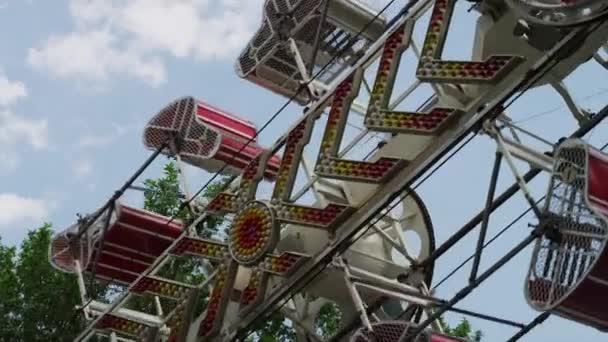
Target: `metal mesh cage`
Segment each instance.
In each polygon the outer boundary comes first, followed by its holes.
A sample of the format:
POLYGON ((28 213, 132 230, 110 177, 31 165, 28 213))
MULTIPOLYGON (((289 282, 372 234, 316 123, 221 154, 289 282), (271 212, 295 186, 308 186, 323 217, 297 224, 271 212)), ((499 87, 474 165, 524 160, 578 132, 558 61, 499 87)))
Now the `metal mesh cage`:
POLYGON ((79 225, 73 225, 53 238, 49 251, 49 259, 54 267, 61 271, 71 273, 75 271, 75 261, 78 260, 83 264, 88 264, 91 254, 90 242, 86 239, 80 239, 75 242, 71 242, 71 237, 77 233, 79 225))
POLYGON ((603 250, 608 236, 608 226, 602 217, 589 207, 586 197, 588 147, 580 140, 567 140, 558 147, 555 155, 554 168, 543 210, 545 223, 550 225, 553 231, 538 239, 533 250, 531 266, 527 277, 526 296, 531 305, 540 310, 549 310, 560 304, 579 284, 587 275, 603 250))
MULTIPOLYGON (((196 115, 197 103, 195 99, 191 97, 185 97, 174 102, 168 106, 152 118, 145 128, 143 137, 144 145, 150 149, 155 150, 161 148, 167 141, 173 137, 177 138, 177 152, 184 161, 195 166, 206 168, 208 159, 212 158, 220 147, 221 139, 220 133, 208 126, 198 120, 196 115)), ((174 155, 169 147, 165 147, 162 152, 167 155, 174 155)))
MULTIPOLYGON (((327 64, 327 68, 316 78, 327 86, 343 70, 360 56, 360 52, 372 43, 370 38, 364 35, 359 38, 354 38, 357 32, 350 32, 340 25, 345 23, 344 18, 353 17, 353 21, 362 21, 362 11, 359 7, 351 13, 344 12, 357 7, 349 0, 335 0, 330 5, 330 12, 340 13, 343 18, 337 20, 331 18, 332 13, 322 22, 323 0, 267 0, 264 4, 263 19, 260 27, 238 58, 236 65, 237 74, 261 86, 288 97, 298 94, 296 101, 305 104, 313 99, 305 92, 299 90, 304 79, 289 44, 289 39, 293 38, 304 62, 309 68, 312 64, 313 76, 327 64), (315 61, 311 60, 316 34, 320 31, 318 52, 315 61)), ((384 22, 377 19, 379 26, 383 28, 384 22)), ((348 27, 352 30, 353 26, 348 27)))
MULTIPOLYGON (((98 240, 102 232, 105 223, 107 219, 107 213, 103 213, 96 221, 90 225, 84 234, 78 239, 74 238, 83 227, 84 221, 73 224, 63 231, 53 237, 49 249, 49 259, 54 267, 63 272, 72 273, 76 271, 75 261, 78 260, 83 271, 86 269, 90 262, 93 254, 93 246, 98 240)), ((115 210, 110 222, 111 225, 116 219, 115 210)))
POLYGON ((582 24, 599 18, 608 14, 608 3, 604 0, 569 1, 543 0, 507 0, 507 4, 520 16, 533 23, 537 24, 555 26, 570 26, 582 24))
MULTIPOLYGON (((373 323, 372 326, 373 331, 370 332, 367 328, 363 327, 356 331, 351 338, 351 342, 394 342, 399 341, 400 337, 410 328, 415 326, 408 321, 382 321, 384 322, 373 323)), ((431 335, 428 330, 422 332, 416 339, 415 341, 405 341, 408 342, 431 342, 431 335)))

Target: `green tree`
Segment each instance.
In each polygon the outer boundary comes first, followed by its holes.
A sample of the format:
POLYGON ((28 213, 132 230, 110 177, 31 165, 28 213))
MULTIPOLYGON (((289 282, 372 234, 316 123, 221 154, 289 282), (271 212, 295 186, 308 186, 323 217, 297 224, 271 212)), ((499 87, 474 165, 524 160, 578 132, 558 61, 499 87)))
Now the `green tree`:
POLYGON ((83 328, 83 321, 80 315, 76 315, 74 307, 79 303, 79 294, 75 276, 59 272, 50 265, 48 259, 48 250, 52 236, 51 225, 47 223, 39 228, 29 232, 27 236, 23 241, 18 252, 12 247, 0 246, 0 341, 69 341, 83 328))
POLYGON ((340 330, 340 326, 342 322, 342 313, 338 305, 332 303, 328 303, 321 307, 319 314, 315 323, 317 332, 323 337, 327 339, 336 334, 340 330))
POLYGON ((164 167, 163 172, 163 176, 157 179, 147 179, 143 181, 144 189, 144 203, 143 205, 144 209, 155 212, 161 215, 169 217, 177 217, 181 219, 187 219, 189 215, 187 210, 181 205, 183 197, 179 187, 179 170, 173 162, 169 162, 164 167))
MULTIPOLYGON (((275 312, 270 319, 265 322, 261 326, 257 328, 254 334, 256 341, 265 342, 281 342, 296 341, 296 335, 294 330, 288 320, 279 312, 275 312)), ((248 340, 254 340, 252 337, 248 340)))
POLYGON ((470 323, 466 318, 462 318, 458 325, 452 328, 446 323, 442 317, 440 317, 439 320, 440 325, 442 326, 445 334, 456 337, 462 338, 468 341, 473 342, 480 342, 483 336, 482 332, 478 330, 474 331, 470 323))
MULTIPOLYGON (((180 190, 179 182, 180 173, 179 169, 174 162, 169 162, 164 167, 162 177, 155 179, 147 179, 143 182, 144 188, 144 209, 169 217, 175 217, 180 219, 187 223, 191 222, 194 218, 188 207, 184 205, 185 196, 180 190)), ((224 222, 223 217, 215 215, 209 218, 197 226, 197 232, 200 236, 209 237, 218 231, 224 222)), ((218 180, 211 183, 204 189, 200 195, 203 199, 210 200, 214 198, 226 185, 232 181, 232 177, 223 177, 218 180)))
MULTIPOLYGON (((48 251, 53 234, 51 224, 47 223, 29 232, 19 248, 3 246, 0 239, 0 342, 25 341, 71 341, 86 326, 83 317, 75 308, 80 302, 79 292, 75 276, 61 272, 52 267, 48 260, 48 251)), ((192 219, 189 212, 180 208, 182 196, 178 191, 178 170, 172 162, 165 167, 164 176, 156 180, 145 180, 144 208, 168 216, 176 215, 187 222, 192 219)), ((202 274, 195 272, 180 272, 185 265, 176 263, 173 270, 178 279, 193 283, 202 278, 202 274)), ((203 226, 197 227, 211 233, 216 232, 223 222, 222 217, 215 217, 203 226)), ((228 180, 223 179, 209 186, 201 196, 209 198, 214 196, 228 180)), ((105 292, 99 291, 102 300, 105 292)), ((92 291, 99 290, 98 283, 92 291)))
POLYGON ((13 247, 7 247, 0 245, 0 327, 4 327, 0 331, 0 341, 10 341, 17 340, 20 335, 19 320, 20 316, 19 311, 20 307, 19 284, 19 280, 16 273, 16 249, 13 247))

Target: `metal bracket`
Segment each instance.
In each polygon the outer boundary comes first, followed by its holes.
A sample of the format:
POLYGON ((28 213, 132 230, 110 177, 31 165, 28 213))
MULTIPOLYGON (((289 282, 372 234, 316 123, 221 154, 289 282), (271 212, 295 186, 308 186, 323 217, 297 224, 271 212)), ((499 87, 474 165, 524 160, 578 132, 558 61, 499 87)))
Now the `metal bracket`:
POLYGON ((78 286, 83 307, 83 313, 86 321, 91 320, 90 311, 87 305, 88 300, 87 299, 87 291, 81 266, 80 262, 77 258, 74 262, 77 279, 78 286))
POLYGON ((481 257, 489 223, 492 202, 494 201, 497 182, 499 176, 502 159, 503 154, 497 151, 496 154, 486 201, 483 213, 482 221, 472 267, 469 279, 469 283, 473 283, 477 277, 481 257))
POLYGON ((604 55, 601 54, 599 49, 593 56, 594 60, 599 64, 606 69, 608 69, 608 57, 603 56, 607 54, 608 54, 608 43, 607 43, 602 46, 601 50, 602 50, 604 55))
POLYGON ((598 53, 595 53, 593 56, 594 60, 603 67, 603 68, 608 69, 608 58, 603 57, 603 56, 598 53))
POLYGON ((348 289, 354 304, 358 311, 362 322, 369 330, 369 331, 373 331, 373 329, 367 313, 366 307, 362 299, 352 281, 351 282, 352 276, 350 270, 348 266, 342 257, 336 257, 336 262, 339 267, 343 268, 344 274, 344 280, 348 289))
MULTIPOLYGON (((508 149, 512 156, 528 163, 531 168, 536 169, 540 169, 549 172, 553 172, 553 158, 545 153, 540 152, 523 144, 521 139, 517 132, 521 132, 525 135, 545 144, 553 150, 554 144, 538 135, 531 132, 516 125, 503 113, 499 119, 499 121, 508 129, 513 137, 513 139, 508 138, 503 135, 502 140, 504 144, 504 148, 508 149)), ((495 140, 497 140, 495 131, 491 126, 493 125, 488 123, 484 127, 484 132, 495 140)), ((501 131, 498 127, 496 131, 501 131)))
POLYGON ((484 124, 484 128, 494 139, 497 142, 499 151, 503 156, 516 179, 521 190, 528 203, 531 207, 537 218, 541 219, 541 212, 537 205, 535 200, 523 177, 518 170, 515 164, 511 150, 507 145, 503 136, 496 126, 494 122, 486 121, 484 124))
POLYGON ((562 81, 551 81, 549 84, 553 87, 562 98, 565 102, 570 111, 575 119, 578 121, 579 125, 582 125, 590 119, 591 113, 586 110, 581 108, 576 102, 565 85, 562 81))
POLYGON ((301 86, 305 86, 312 98, 316 99, 320 96, 323 89, 316 86, 320 82, 315 82, 312 78, 305 63, 301 53, 296 42, 293 38, 289 38, 288 40, 290 52, 293 54, 298 70, 302 76, 302 82, 301 86))

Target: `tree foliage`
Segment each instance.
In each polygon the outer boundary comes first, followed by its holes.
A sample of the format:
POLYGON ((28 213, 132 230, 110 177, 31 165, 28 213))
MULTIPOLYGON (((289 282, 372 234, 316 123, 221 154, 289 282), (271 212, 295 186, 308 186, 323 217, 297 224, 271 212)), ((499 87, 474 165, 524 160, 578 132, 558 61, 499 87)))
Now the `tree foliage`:
POLYGON ((439 322, 443 328, 445 334, 456 337, 462 338, 470 342, 480 342, 483 336, 482 332, 478 330, 474 331, 470 323, 466 318, 462 318, 458 325, 454 327, 450 327, 444 320, 444 319, 440 317, 439 322))
POLYGON ((249 337, 247 341, 272 342, 283 342, 296 341, 296 334, 289 321, 287 321, 283 315, 276 311, 268 320, 256 328, 255 332, 249 337))
POLYGON ((317 332, 324 338, 328 338, 336 334, 339 330, 342 323, 342 313, 338 305, 333 303, 329 303, 322 306, 318 316, 315 322, 317 332))
POLYGON ((0 326, 5 328, 0 331, 0 341, 8 341, 17 340, 21 335, 19 328, 19 312, 20 308, 19 289, 19 280, 16 271, 16 262, 17 258, 15 248, 0 246, 0 326))
POLYGON ((75 276, 56 271, 48 262, 48 250, 52 236, 51 225, 47 223, 35 230, 29 232, 27 236, 23 241, 18 252, 14 247, 0 246, 0 341, 69 341, 83 328, 83 320, 75 311, 75 306, 79 304, 79 293, 75 276))
POLYGON ((181 219, 187 219, 189 215, 187 210, 181 205, 183 196, 179 188, 179 170, 175 164, 171 162, 164 165, 163 176, 157 179, 147 179, 143 182, 144 188, 144 209, 155 212, 161 215, 169 217, 177 217, 181 219))
MULTIPOLYGON (((184 205, 186 199, 190 205, 191 203, 180 190, 179 182, 180 172, 175 163, 169 162, 164 167, 162 177, 155 179, 147 179, 143 182, 144 188, 144 209, 157 213, 164 216, 178 218, 182 220, 187 224, 191 222, 194 218, 187 205, 184 205)), ((215 215, 210 217, 196 227, 197 233, 203 237, 209 237, 218 232, 218 230, 224 222, 223 217, 215 215)), ((233 179, 229 177, 223 177, 218 180, 210 183, 201 193, 200 197, 207 200, 213 199, 233 179)))

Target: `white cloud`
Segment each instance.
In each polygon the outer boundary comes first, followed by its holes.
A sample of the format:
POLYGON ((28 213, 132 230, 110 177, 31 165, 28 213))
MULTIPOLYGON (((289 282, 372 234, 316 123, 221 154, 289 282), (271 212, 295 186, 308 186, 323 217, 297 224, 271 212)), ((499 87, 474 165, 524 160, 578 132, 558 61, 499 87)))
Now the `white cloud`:
POLYGON ((0 193, 0 215, 0 227, 5 227, 10 226, 12 229, 14 224, 29 223, 39 223, 48 218, 52 206, 47 200, 21 196, 13 193, 0 193))
POLYGON ((77 160, 72 166, 72 170, 77 179, 83 179, 90 175, 92 173, 93 169, 93 164, 88 160, 77 160))
POLYGON ((15 153, 13 153, 6 151, 0 151, 0 174, 6 173, 10 173, 16 170, 16 169, 19 164, 19 159, 15 153))
POLYGON ((29 49, 27 59, 29 64, 38 69, 50 71, 60 78, 80 78, 86 81, 102 82, 107 80, 109 74, 116 73, 130 75, 140 79, 153 86, 158 86, 166 80, 166 71, 158 58, 146 58, 136 51, 127 49, 121 49, 115 36, 106 31, 89 31, 85 32, 73 32, 63 36, 52 36, 40 49, 29 49))
POLYGON ((27 91, 26 87, 24 83, 19 81, 10 81, 4 74, 0 69, 0 106, 8 106, 13 104, 19 100, 27 96, 27 91))
POLYGON ((69 8, 75 23, 74 31, 61 35, 52 36, 40 47, 29 49, 28 61, 33 67, 50 72, 60 77, 82 79, 90 81, 105 81, 113 74, 125 74, 139 79, 153 86, 157 86, 166 80, 166 71, 161 58, 167 54, 179 58, 189 58, 201 61, 224 59, 233 60, 252 35, 259 23, 262 0, 109 0, 71 0, 69 8))
POLYGON ((45 119, 39 119, 37 120, 24 118, 14 114, 9 110, 0 110, 0 144, 3 145, 5 152, 7 146, 14 146, 23 141, 27 142, 32 147, 36 150, 42 150, 47 149, 49 145, 48 136, 48 121, 45 119))
POLYGON ((110 133, 101 135, 95 134, 86 134, 81 136, 77 144, 77 147, 82 148, 100 148, 105 147, 113 143, 118 139, 125 135, 129 130, 129 128, 125 126, 116 124, 112 124, 113 129, 110 133))
POLYGON ((49 147, 48 134, 48 123, 46 119, 32 119, 16 115, 10 107, 28 95, 27 89, 24 83, 19 81, 12 81, 7 78, 0 68, 0 169, 0 173, 12 173, 18 166, 20 159, 14 148, 24 145, 29 145, 36 150, 44 150, 49 147))

